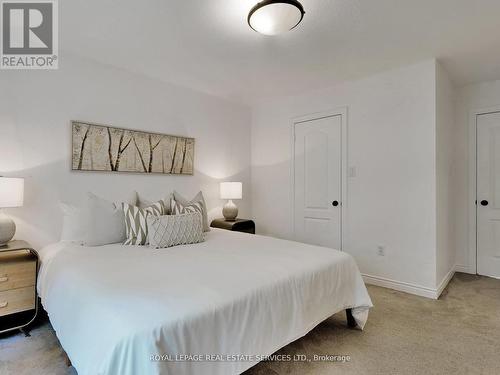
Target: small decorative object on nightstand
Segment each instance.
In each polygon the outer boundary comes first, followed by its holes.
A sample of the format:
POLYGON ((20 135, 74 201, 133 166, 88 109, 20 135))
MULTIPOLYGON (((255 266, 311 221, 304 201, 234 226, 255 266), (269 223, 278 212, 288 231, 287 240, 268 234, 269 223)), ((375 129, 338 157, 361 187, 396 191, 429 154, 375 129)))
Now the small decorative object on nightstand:
POLYGON ((255 234, 255 224, 253 220, 245 219, 238 219, 230 221, 220 218, 218 219, 214 219, 211 223, 211 227, 216 228, 224 229, 232 231, 244 232, 246 233, 255 234))
POLYGON ((235 199, 242 199, 242 182, 220 182, 220 195, 221 199, 228 199, 228 202, 224 206, 222 211, 224 218, 228 221, 232 221, 236 220, 238 213, 238 209, 232 200, 235 199))
MULTIPOLYGON (((0 208, 20 207, 23 205, 24 185, 24 179, 20 178, 14 178, 0 177, 0 208)), ((0 211, 0 247, 6 245, 14 236, 16 228, 14 221, 5 214, 0 211)))
POLYGON ((23 329, 35 319, 38 307, 37 302, 36 285, 38 265, 38 254, 26 241, 11 241, 5 246, 0 248, 0 333, 12 330, 20 329, 28 336, 30 335, 23 329))

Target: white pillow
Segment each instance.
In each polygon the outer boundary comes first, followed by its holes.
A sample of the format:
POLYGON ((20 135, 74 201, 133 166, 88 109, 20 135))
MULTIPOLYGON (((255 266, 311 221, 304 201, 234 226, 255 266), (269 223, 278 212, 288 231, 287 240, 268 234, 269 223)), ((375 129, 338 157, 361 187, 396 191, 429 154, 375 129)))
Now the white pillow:
MULTIPOLYGON (((122 242, 122 238, 115 241, 125 230, 124 217, 120 205, 110 202, 98 197, 92 193, 88 193, 84 205, 80 207, 70 204, 61 202, 60 206, 63 213, 63 221, 61 237, 60 241, 69 241, 77 243, 81 245, 95 246, 118 242, 122 242), (118 219, 122 220, 119 226, 118 219)), ((128 203, 133 205, 137 205, 137 194, 135 193, 129 198, 128 203)))
POLYGON ((84 245, 89 246, 99 246, 114 243, 122 243, 125 239, 125 219, 123 210, 114 203, 98 197, 92 193, 88 193, 86 205, 87 227, 84 239, 84 245))
POLYGON ((63 218, 62 231, 60 241, 65 241, 77 243, 80 245, 83 245, 83 240, 85 236, 86 230, 86 226, 87 222, 81 208, 67 203, 60 202, 60 207, 63 213, 63 218))

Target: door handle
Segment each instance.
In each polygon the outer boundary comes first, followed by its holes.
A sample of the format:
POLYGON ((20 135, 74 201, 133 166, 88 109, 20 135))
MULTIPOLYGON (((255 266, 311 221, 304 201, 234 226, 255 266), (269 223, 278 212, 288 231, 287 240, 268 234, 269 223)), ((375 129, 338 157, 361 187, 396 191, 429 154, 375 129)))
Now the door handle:
POLYGON ((486 200, 483 200, 480 202, 482 206, 486 206, 490 203, 486 200))
POLYGON ((336 200, 335 200, 332 202, 332 206, 337 207, 339 204, 340 203, 336 200))

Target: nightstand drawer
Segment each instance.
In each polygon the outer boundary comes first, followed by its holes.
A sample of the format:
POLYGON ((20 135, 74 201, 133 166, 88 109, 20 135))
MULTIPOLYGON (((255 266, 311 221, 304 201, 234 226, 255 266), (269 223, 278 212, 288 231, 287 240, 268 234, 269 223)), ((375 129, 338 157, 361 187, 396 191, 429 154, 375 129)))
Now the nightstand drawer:
POLYGON ((36 273, 36 260, 32 259, 23 260, 0 263, 0 292, 12 289, 21 288, 35 285, 36 273))
POLYGON ((3 316, 32 309, 35 309, 35 286, 29 287, 16 289, 0 292, 0 316, 3 316))

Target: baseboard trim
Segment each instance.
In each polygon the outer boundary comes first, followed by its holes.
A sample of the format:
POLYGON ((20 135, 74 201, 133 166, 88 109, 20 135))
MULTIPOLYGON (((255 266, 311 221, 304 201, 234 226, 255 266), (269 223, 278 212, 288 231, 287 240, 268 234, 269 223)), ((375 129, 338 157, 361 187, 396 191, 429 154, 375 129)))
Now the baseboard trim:
POLYGON ((442 280, 438 287, 436 291, 436 298, 434 299, 438 299, 441 294, 448 284, 453 277, 455 273, 456 269, 456 266, 453 266, 450 270, 445 276, 442 280))
POLYGON ((458 272, 472 274, 476 274, 475 270, 473 273, 470 269, 469 266, 463 265, 456 265, 455 267, 455 271, 458 272))
POLYGON ((415 284, 404 282, 394 280, 377 276, 362 274, 365 283, 378 286, 396 290, 432 299, 438 299, 437 289, 433 289, 415 284))
POLYGON ((437 300, 450 281, 453 277, 457 268, 454 265, 442 280, 436 289, 426 287, 419 285, 390 279, 382 277, 365 274, 362 274, 365 283, 395 290, 428 298, 437 300))

